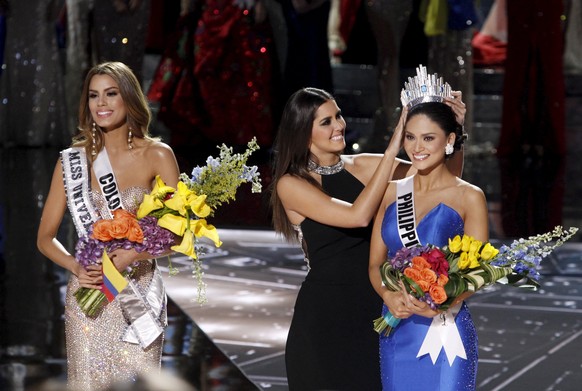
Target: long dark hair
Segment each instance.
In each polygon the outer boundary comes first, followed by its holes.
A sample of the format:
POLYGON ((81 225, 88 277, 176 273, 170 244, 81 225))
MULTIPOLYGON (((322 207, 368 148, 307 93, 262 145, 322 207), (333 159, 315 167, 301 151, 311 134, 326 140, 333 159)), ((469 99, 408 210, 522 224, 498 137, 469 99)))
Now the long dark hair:
MULTIPOLYGON (((463 126, 458 123, 454 112, 451 107, 443 103, 437 102, 428 102, 419 104, 413 107, 409 112, 406 120, 407 122, 416 115, 425 115, 442 129, 443 129, 447 137, 453 132, 456 136, 454 146, 454 151, 460 150, 467 136, 463 131, 463 126)), ((454 153, 446 156, 446 158, 450 158, 454 153)))
POLYGON ((319 187, 319 183, 309 175, 307 167, 310 156, 309 146, 311 141, 313 125, 318 108, 326 102, 334 99, 331 94, 323 90, 315 88, 304 88, 295 92, 288 100, 285 107, 274 143, 273 178, 270 187, 270 203, 272 210, 275 231, 280 233, 288 240, 292 241, 297 240, 296 234, 286 214, 281 201, 277 193, 277 185, 280 178, 287 174, 299 177, 319 187))
MULTIPOLYGON (((146 98, 139 82, 135 75, 129 67, 123 63, 119 62, 106 62, 94 66, 88 73, 85 79, 79 105, 79 122, 78 126, 79 134, 73 138, 73 145, 85 147, 87 152, 87 156, 91 157, 90 151, 92 143, 92 127, 93 119, 89 107, 89 88, 92 77, 96 75, 108 75, 117 83, 119 90, 127 111, 127 124, 131 129, 134 137, 141 138, 152 139, 149 135, 149 127, 152 115, 146 98)), ((96 149, 99 152, 102 148, 104 143, 102 132, 98 131, 95 135, 96 149)))

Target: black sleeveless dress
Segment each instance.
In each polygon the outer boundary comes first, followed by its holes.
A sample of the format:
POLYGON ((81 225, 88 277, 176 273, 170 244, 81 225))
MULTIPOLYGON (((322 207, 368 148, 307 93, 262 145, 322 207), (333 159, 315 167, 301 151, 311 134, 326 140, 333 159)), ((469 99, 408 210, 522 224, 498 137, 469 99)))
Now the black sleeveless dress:
MULTIPOLYGON (((286 366, 290 391, 327 390, 380 390, 379 355, 379 336, 373 329, 373 320, 381 314, 382 302, 372 287, 368 275, 369 250, 372 224, 365 228, 337 228, 306 219, 301 225, 306 256, 309 260, 310 269, 298 295, 286 347, 286 366)), ((335 174, 322 176, 322 187, 330 196, 353 203, 365 186, 345 169, 335 174)))

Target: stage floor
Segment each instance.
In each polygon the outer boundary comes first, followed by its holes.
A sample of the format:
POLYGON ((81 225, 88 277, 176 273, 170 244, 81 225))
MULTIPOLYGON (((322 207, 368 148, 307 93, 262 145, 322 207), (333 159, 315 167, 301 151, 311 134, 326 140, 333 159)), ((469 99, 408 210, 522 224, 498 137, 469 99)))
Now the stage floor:
MULTIPOLYGON (((285 243, 270 230, 238 230, 224 229, 219 231, 224 246, 214 250, 210 246, 204 261, 204 280, 207 285, 207 303, 203 305, 196 303, 196 284, 191 275, 189 261, 183 257, 173 257, 173 264, 181 269, 180 274, 165 279, 169 296, 256 385, 259 390, 286 390, 284 355, 285 340, 292 315, 295 296, 307 271, 300 248, 285 243)), ((479 354, 478 390, 578 390, 582 381, 582 305, 582 243, 566 244, 543 262, 543 289, 533 292, 495 284, 467 300, 478 331, 479 354)), ((160 264, 166 272, 167 261, 160 260, 160 264)))

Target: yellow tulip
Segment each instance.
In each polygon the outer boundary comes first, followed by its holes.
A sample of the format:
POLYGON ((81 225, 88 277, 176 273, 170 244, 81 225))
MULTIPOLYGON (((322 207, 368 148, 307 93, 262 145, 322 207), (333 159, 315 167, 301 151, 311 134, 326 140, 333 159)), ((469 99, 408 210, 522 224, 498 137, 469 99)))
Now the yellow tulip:
POLYGON ((460 255, 457 265, 458 265, 459 270, 463 270, 469 267, 470 263, 467 252, 462 252, 460 255))
POLYGON ((474 253, 478 258, 479 254, 479 250, 482 245, 482 242, 478 240, 473 240, 470 245, 469 249, 469 253, 474 253))
POLYGON ((201 218, 207 217, 211 213, 211 208, 207 205, 205 201, 207 196, 205 195, 195 196, 197 195, 193 194, 188 197, 188 203, 193 213, 197 216, 201 218))
POLYGON ((155 210, 161 209, 163 207, 163 203, 159 199, 152 195, 146 194, 143 199, 142 203, 141 203, 137 212, 137 218, 140 219, 146 216, 151 212, 155 210))
POLYGON ((469 268, 471 269, 479 267, 480 265, 478 261, 478 254, 476 253, 469 253, 468 256, 469 264, 469 268))
POLYGON ((465 252, 468 252, 470 247, 470 245, 473 240, 473 238, 472 237, 467 235, 463 235, 461 242, 461 250, 465 252))
POLYGON ((206 237, 212 240, 216 247, 220 247, 222 243, 219 238, 216 228, 212 225, 207 224, 206 220, 202 219, 197 220, 193 220, 191 227, 193 230, 196 237, 206 237))
POLYGON ((167 213, 161 217, 158 221, 158 225, 163 228, 167 229, 177 235, 182 236, 187 229, 188 221, 185 217, 179 216, 169 213, 167 213))
POLYGON ((189 230, 186 230, 181 241, 180 245, 170 247, 172 250, 183 254, 187 256, 192 258, 197 259, 197 255, 195 249, 194 233, 189 230))
POLYGON ((499 252, 499 250, 497 249, 489 243, 488 244, 487 242, 481 251, 481 259, 485 261, 488 261, 494 258, 499 252))
POLYGON ((449 243, 449 250, 453 253, 458 253, 461 249, 461 237, 458 235, 456 235, 451 241, 450 237, 448 241, 449 243))

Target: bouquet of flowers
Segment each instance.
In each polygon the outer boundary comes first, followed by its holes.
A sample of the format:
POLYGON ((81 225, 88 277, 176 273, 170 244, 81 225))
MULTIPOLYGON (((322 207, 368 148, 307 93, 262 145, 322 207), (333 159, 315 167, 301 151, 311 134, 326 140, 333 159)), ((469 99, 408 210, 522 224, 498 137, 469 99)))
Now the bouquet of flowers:
MULTIPOLYGON (((199 257, 200 251, 198 240, 203 237, 211 239, 218 248, 221 244, 216 228, 208 223, 206 218, 212 216, 220 204, 235 199, 237 189, 242 183, 251 182, 253 192, 261 192, 261 181, 256 166, 247 166, 246 163, 251 154, 259 148, 254 137, 247 145, 247 150, 241 154, 234 154, 232 149, 223 144, 219 147, 220 153, 219 158, 207 157, 207 166, 194 168, 191 178, 182 173, 176 189, 166 185, 160 178, 156 176, 155 185, 150 194, 146 194, 135 215, 122 209, 114 210, 112 219, 100 219, 92 226, 87 235, 80 238, 76 245, 75 258, 84 266, 101 264, 108 253, 120 248, 129 249, 133 248, 138 252, 147 252, 155 257, 174 251, 184 254, 193 259, 193 272, 198 282, 198 302, 206 302, 205 285, 202 280, 202 271, 199 257)), ((74 294, 84 314, 94 317, 107 302, 107 297, 101 289, 79 288, 74 294)), ((170 264, 170 274, 174 275, 179 271, 170 264)), ((132 272, 130 268, 122 274, 127 277, 132 272)))
MULTIPOLYGON (((246 151, 241 154, 234 154, 232 148, 225 145, 218 147, 220 152, 219 158, 208 156, 206 165, 202 167, 198 166, 193 169, 191 178, 182 172, 176 189, 166 186, 160 179, 156 177, 156 186, 149 195, 145 195, 137 214, 138 220, 152 216, 157 219, 157 224, 181 238, 181 244, 171 247, 172 250, 186 255, 193 260, 193 272, 198 284, 198 303, 206 302, 205 290, 206 286, 202 279, 203 273, 199 256, 201 249, 198 239, 205 237, 211 239, 218 248, 221 244, 216 228, 208 223, 206 219, 214 214, 217 208, 224 203, 235 199, 237 190, 241 184, 250 182, 254 193, 261 191, 261 182, 256 166, 247 166, 246 162, 252 153, 259 148, 254 137, 247 145, 246 151)), ((179 271, 170 263, 170 275, 175 275, 179 271)))
MULTIPOLYGON (((430 245, 403 248, 396 252, 395 256, 380 267, 383 283, 390 291, 401 291, 401 285, 416 298, 427 303, 433 310, 446 311, 462 293, 477 291, 488 285, 496 282, 509 284, 514 286, 535 289, 539 287, 539 268, 541 260, 574 235, 578 229, 573 227, 567 230, 558 225, 552 232, 515 240, 510 246, 503 245, 498 249, 488 243, 483 243, 467 235, 457 236, 448 240, 448 245, 441 248, 430 245)), ((399 319, 387 312, 384 316, 374 320, 374 330, 387 336, 399 324, 399 319)))
MULTIPOLYGON (((133 248, 139 252, 145 251, 155 256, 160 255, 167 251, 174 242, 174 237, 172 233, 157 225, 157 221, 153 216, 138 220, 135 215, 122 209, 118 209, 113 212, 113 219, 101 219, 95 222, 87 235, 80 238, 76 245, 75 252, 75 258, 83 267, 102 263, 103 257, 107 257, 107 253, 120 248, 129 249, 133 248)), ((107 297, 102 290, 81 287, 74 294, 81 309, 85 314, 93 318, 107 302, 107 297)), ((131 269, 125 271, 124 275, 131 274, 131 269)))

